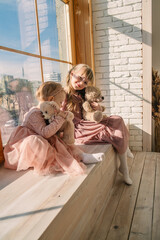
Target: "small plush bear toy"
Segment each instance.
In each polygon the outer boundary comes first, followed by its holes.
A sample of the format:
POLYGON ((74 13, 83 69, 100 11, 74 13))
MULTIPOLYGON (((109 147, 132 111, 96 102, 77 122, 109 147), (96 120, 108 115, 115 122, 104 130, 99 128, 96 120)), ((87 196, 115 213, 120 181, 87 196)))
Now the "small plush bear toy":
POLYGON ((94 110, 91 104, 94 102, 97 102, 98 104, 103 101, 104 98, 101 93, 100 89, 94 86, 87 86, 85 90, 85 101, 82 106, 83 106, 83 116, 84 120, 94 121, 95 122, 99 122, 106 118, 108 116, 103 115, 103 113, 102 113, 105 109, 105 107, 103 106, 101 106, 101 111, 99 110, 94 110))
MULTIPOLYGON (((68 112, 68 114, 66 120, 63 124, 62 126, 57 133, 57 135, 60 135, 61 132, 63 132, 63 136, 62 139, 65 143, 69 145, 74 144, 75 141, 74 136, 74 125, 72 119, 73 121, 74 116, 72 112, 68 112)), ((44 117, 46 124, 48 124, 52 122, 56 115, 58 115, 60 113, 60 109, 57 103, 53 101, 45 101, 40 104, 40 109, 44 117)))

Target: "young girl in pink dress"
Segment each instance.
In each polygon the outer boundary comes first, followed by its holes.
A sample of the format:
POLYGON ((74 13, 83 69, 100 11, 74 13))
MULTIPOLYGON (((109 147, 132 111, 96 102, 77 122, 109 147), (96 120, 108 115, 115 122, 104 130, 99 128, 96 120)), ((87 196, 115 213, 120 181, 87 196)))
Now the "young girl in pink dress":
MULTIPOLYGON (((79 149, 77 145, 68 145, 62 141, 62 139, 57 136, 56 133, 61 127, 65 120, 67 116, 67 112, 61 111, 52 121, 49 125, 46 125, 44 118, 42 114, 38 105, 37 107, 33 107, 25 116, 22 126, 18 126, 13 132, 7 144, 4 149, 5 163, 6 168, 14 169, 18 171, 25 170, 30 168, 34 169, 37 173, 46 175, 58 172, 62 172, 70 174, 83 174, 86 166, 82 163, 94 163, 102 160, 105 155, 101 153, 93 154, 89 154, 85 153, 79 149)), ((36 93, 36 96, 40 103, 44 101, 55 101, 61 107, 62 102, 66 99, 66 94, 61 84, 50 81, 42 84, 38 89, 36 93)))
MULTIPOLYGON (((93 84, 93 74, 92 69, 88 66, 84 64, 78 64, 72 68, 69 72, 67 77, 66 88, 67 98, 64 104, 63 108, 73 112, 75 117, 74 119, 75 129, 75 139, 77 144, 86 144, 107 143, 111 143, 116 150, 118 154, 120 161, 120 166, 119 171, 123 174, 125 183, 131 186, 132 182, 129 176, 128 168, 127 163, 127 158, 128 136, 129 136, 128 131, 124 123, 123 119, 119 116, 110 116, 98 123, 84 120, 82 116, 82 104, 84 100, 85 90, 86 87, 93 84)), ((96 110, 101 110, 100 104, 94 103, 92 107, 96 110)))

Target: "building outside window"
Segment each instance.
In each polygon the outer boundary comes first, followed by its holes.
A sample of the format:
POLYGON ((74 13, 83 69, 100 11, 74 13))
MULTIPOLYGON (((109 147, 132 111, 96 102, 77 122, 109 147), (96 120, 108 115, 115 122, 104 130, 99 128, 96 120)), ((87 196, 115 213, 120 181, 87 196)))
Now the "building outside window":
POLYGON ((58 0, 1 0, 0 5, 0 116, 1 114, 0 123, 3 144, 6 143, 11 132, 17 125, 21 124, 25 113, 33 106, 37 104, 35 97, 35 91, 40 84, 45 81, 55 81, 63 83, 68 71, 72 64, 71 55, 69 12, 69 6, 64 1, 58 0))

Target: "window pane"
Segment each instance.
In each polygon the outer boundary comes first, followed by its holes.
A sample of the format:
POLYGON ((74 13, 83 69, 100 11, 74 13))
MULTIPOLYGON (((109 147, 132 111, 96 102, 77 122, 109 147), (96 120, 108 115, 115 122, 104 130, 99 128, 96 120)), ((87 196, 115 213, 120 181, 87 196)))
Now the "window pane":
POLYGON ((10 0, 12 1, 5 0, 1 0, 0 3, 0 45, 11 48, 18 49, 24 51, 33 53, 38 54, 38 43, 37 39, 36 20, 35 11, 34 0, 10 0))
POLYGON ((65 85, 66 78, 69 70, 71 67, 71 65, 69 64, 57 62, 45 60, 43 60, 43 64, 44 80, 46 81, 50 81, 61 82, 62 85, 65 85))
POLYGON ((39 0, 38 3, 38 13, 40 30, 40 34, 42 53, 43 56, 51 57, 57 59, 68 61, 70 61, 69 56, 69 49, 68 44, 69 46, 68 23, 68 5, 59 0, 39 0))
POLYGON ((0 51, 0 99, 0 124, 3 144, 5 144, 9 137, 12 130, 18 125, 22 122, 24 115, 30 108, 36 104, 35 95, 35 91, 41 83, 40 68, 40 64, 39 59, 14 53, 4 51, 0 51))

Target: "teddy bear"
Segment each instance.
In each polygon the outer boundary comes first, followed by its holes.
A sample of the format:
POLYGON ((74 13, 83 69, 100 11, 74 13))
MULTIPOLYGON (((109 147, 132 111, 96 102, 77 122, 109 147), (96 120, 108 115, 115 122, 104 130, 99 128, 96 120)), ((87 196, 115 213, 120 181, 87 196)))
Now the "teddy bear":
POLYGON ((85 90, 85 100, 82 106, 83 108, 83 119, 86 120, 97 122, 99 122, 106 118, 107 116, 103 114, 105 107, 103 106, 101 106, 101 111, 99 110, 94 110, 92 106, 90 105, 94 102, 97 102, 98 104, 104 100, 104 98, 101 93, 100 89, 94 86, 87 86, 85 90))
MULTIPOLYGON (((73 121, 74 115, 72 112, 68 111, 66 112, 68 113, 66 119, 66 120, 61 127, 57 133, 58 136, 60 136, 60 133, 63 132, 63 136, 62 139, 65 143, 69 145, 74 144, 75 141, 74 136, 74 126, 73 121)), ((40 103, 40 109, 44 117, 46 124, 48 124, 52 122, 56 115, 60 114, 61 111, 58 105, 55 101, 45 101, 40 103)))

